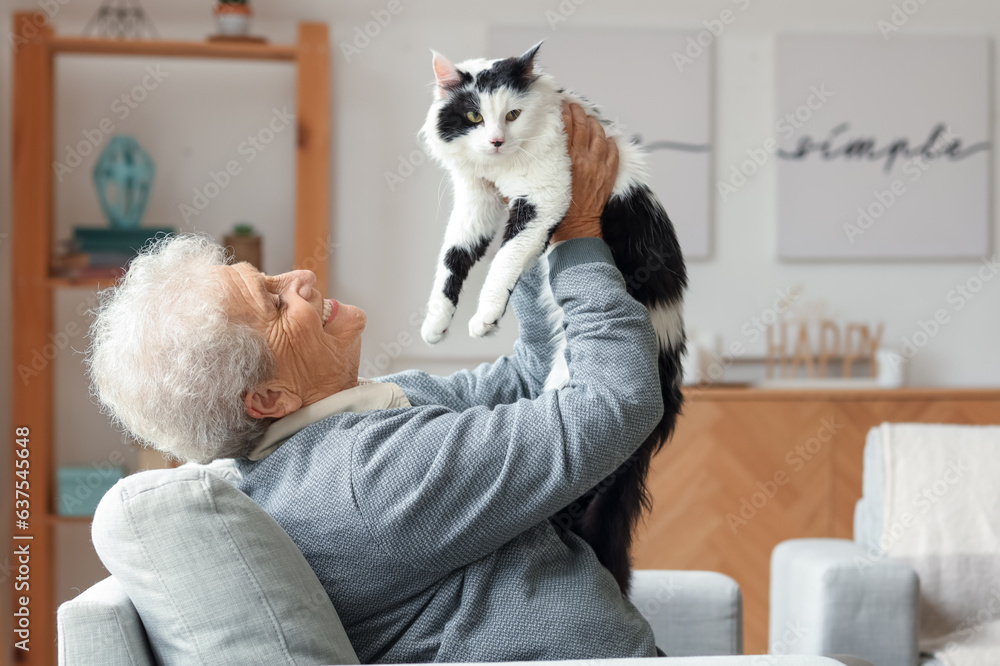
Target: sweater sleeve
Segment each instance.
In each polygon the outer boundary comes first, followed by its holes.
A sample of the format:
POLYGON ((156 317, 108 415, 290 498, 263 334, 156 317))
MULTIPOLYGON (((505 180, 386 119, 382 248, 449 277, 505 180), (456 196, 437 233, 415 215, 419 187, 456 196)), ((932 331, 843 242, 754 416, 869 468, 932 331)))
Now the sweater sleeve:
POLYGON ((612 261, 609 247, 599 239, 579 239, 562 244, 549 256, 551 281, 555 299, 564 310, 570 377, 567 387, 493 406, 477 405, 458 412, 443 406, 418 407, 364 431, 355 443, 352 455, 352 488, 357 506, 374 537, 387 552, 417 567, 450 570, 477 560, 552 515, 610 474, 636 450, 663 414, 657 367, 657 344, 647 311, 626 292, 624 280, 612 261))
POLYGON ((533 398, 542 392, 555 353, 554 326, 540 300, 546 287, 547 272, 540 262, 521 276, 510 299, 519 323, 519 336, 510 355, 502 356, 492 363, 484 363, 471 370, 464 369, 445 377, 432 375, 420 370, 409 370, 377 379, 379 381, 396 383, 401 386, 413 405, 443 405, 458 412, 476 406, 492 407, 513 402, 522 398, 533 398))

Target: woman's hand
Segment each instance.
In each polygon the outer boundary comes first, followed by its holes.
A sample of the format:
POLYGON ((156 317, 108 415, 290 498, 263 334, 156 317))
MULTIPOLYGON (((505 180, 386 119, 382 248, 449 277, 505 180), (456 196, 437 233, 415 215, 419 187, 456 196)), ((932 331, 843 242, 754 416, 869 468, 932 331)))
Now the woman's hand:
POLYGON ((579 104, 564 104, 563 115, 567 136, 567 145, 572 166, 572 200, 566 216, 551 238, 551 243, 581 237, 602 237, 600 219, 605 205, 613 190, 619 163, 618 147, 614 141, 606 137, 603 127, 596 119, 588 116, 579 104))

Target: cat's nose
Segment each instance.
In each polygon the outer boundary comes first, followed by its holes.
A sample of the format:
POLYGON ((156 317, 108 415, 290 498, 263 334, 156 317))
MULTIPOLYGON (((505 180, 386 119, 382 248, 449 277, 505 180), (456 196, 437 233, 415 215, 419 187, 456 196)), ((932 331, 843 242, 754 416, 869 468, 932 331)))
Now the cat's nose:
POLYGON ((491 140, 492 145, 497 148, 501 147, 503 145, 504 141, 501 137, 500 139, 495 139, 491 140))

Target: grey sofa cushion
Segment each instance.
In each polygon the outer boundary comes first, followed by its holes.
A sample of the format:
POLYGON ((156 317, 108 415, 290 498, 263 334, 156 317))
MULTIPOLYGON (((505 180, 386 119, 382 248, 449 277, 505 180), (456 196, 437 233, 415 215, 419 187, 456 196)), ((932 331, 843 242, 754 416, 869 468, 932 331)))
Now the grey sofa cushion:
POLYGON ((653 630, 657 645, 670 657, 724 655, 739 655, 743 653, 743 612, 741 591, 737 583, 731 578, 720 573, 703 571, 678 571, 636 570, 633 574, 633 582, 630 600, 649 622, 653 630))
POLYGON ((146 629, 158 664, 354 664, 359 663, 329 598, 299 550, 279 525, 248 497, 207 469, 190 468, 141 472, 119 481, 103 498, 94 517, 92 537, 99 556, 131 599, 146 629))
POLYGON ((136 610, 121 586, 112 576, 97 583, 72 600, 61 605, 57 612, 58 659, 60 666, 80 666, 94 664, 110 666, 150 666, 154 663, 144 628, 136 610))

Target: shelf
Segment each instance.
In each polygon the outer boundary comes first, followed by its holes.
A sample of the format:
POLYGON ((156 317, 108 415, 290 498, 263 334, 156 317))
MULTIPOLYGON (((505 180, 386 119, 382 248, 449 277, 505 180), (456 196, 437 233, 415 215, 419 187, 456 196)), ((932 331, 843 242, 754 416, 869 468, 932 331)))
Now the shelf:
POLYGON ((121 40, 67 36, 56 36, 49 41, 53 52, 60 53, 103 55, 126 55, 207 58, 222 58, 285 61, 296 61, 298 50, 296 45, 220 42, 211 42, 159 40, 121 40))
POLYGON ((109 276, 75 278, 61 277, 48 277, 47 284, 53 288, 85 288, 92 289, 108 287, 112 286, 119 276, 107 275, 109 276))
POLYGON ((66 516, 55 514, 46 517, 49 522, 57 524, 90 524, 93 520, 93 516, 66 516))

